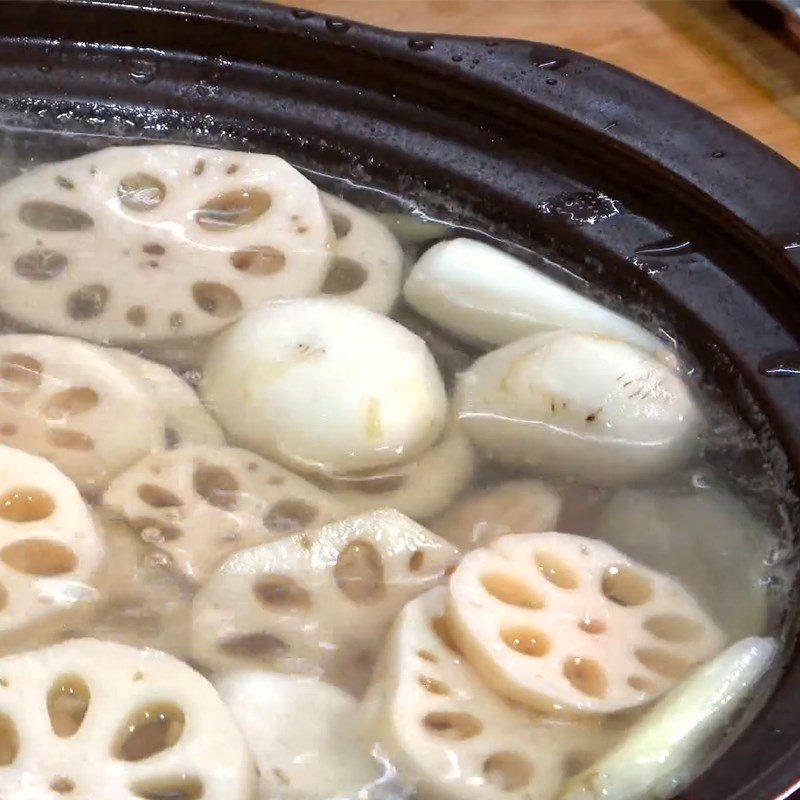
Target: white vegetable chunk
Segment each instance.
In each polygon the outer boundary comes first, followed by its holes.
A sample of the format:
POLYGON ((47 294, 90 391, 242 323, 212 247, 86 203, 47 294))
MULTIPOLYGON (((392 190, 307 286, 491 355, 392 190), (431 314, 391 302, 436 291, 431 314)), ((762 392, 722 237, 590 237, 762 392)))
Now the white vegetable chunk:
POLYGON ((646 568, 604 542, 564 533, 512 534, 464 556, 450 579, 447 609, 449 625, 456 642, 487 683, 504 696, 548 714, 609 714, 640 706, 670 688, 694 666, 719 652, 725 640, 715 623, 677 581, 646 568))
POLYGON ((12 800, 53 799, 65 796, 135 800, 143 798, 201 798, 205 800, 252 800, 256 786, 255 769, 239 730, 211 684, 187 665, 164 653, 89 639, 79 639, 42 649, 0 659, 0 716, 4 758, 0 776, 0 796, 12 800))
POLYGON ((127 342, 206 335, 217 331, 248 310, 277 297, 311 295, 320 289, 329 261, 332 230, 317 189, 286 161, 273 156, 215 150, 181 145, 111 147, 70 161, 41 165, 4 184, 0 198, 5 233, 0 278, 3 311, 19 321, 44 330, 102 341, 127 342), (113 265, 113 282, 109 277, 109 265, 113 265))
POLYGON ((403 264, 403 251, 390 230, 374 216, 346 201, 322 192, 322 201, 332 220, 335 237, 333 248, 333 257, 321 289, 322 294, 336 297, 364 307, 381 314, 388 314, 399 296, 403 264))
POLYGON ((395 510, 384 509, 332 523, 315 532, 291 536, 234 554, 212 577, 197 595, 193 605, 194 658, 215 670, 260 666, 279 671, 325 673, 332 682, 358 685, 386 629, 405 602, 440 581, 457 556, 454 548, 395 510))
POLYGON ((413 787, 420 800, 527 800, 552 800, 565 776, 574 772, 576 765, 589 763, 618 739, 618 732, 606 722, 572 722, 531 714, 519 705, 510 704, 492 692, 453 646, 444 624, 445 588, 436 588, 407 604, 392 628, 361 711, 366 739, 378 742, 398 769, 401 777, 413 787))
POLYGON ((613 312, 539 272, 534 268, 487 244, 467 239, 457 239, 437 244, 426 251, 413 268, 404 288, 404 298, 420 313, 461 338, 484 344, 502 345, 532 334, 559 329, 566 329, 619 339, 655 354, 668 349, 666 344, 637 324, 613 312))
POLYGON ((759 633, 766 623, 767 603, 764 561, 776 539, 753 515, 744 503, 728 493, 711 489, 682 493, 624 489, 616 493, 600 515, 593 534, 652 568, 678 577, 703 603, 732 640, 759 633))
POLYGON ((230 437, 239 444, 301 471, 350 472, 375 469, 415 458, 433 444, 443 432, 448 404, 440 374, 423 340, 392 320, 361 307, 336 299, 314 298, 268 304, 231 327, 217 339, 206 362, 201 394, 230 437))
POLYGON ((484 355, 460 379, 455 398, 456 412, 466 432, 490 458, 547 473, 597 484, 609 484, 652 477, 673 469, 689 457, 696 445, 701 416, 688 389, 677 374, 642 351, 620 341, 563 331, 531 336, 484 355))
POLYGON ((328 800, 332 798, 356 798, 365 796, 373 784, 381 782, 384 770, 361 740, 357 724, 357 701, 339 688, 312 678, 260 671, 243 671, 230 674, 217 683, 217 688, 247 742, 260 771, 260 797, 290 800, 328 800))
POLYGON ((710 739, 719 734, 733 715, 751 695, 755 686, 767 671, 777 652, 777 644, 773 639, 752 637, 741 640, 701 667, 659 702, 628 731, 622 742, 599 761, 569 781, 559 796, 560 800, 658 800, 675 795, 694 776, 710 739))

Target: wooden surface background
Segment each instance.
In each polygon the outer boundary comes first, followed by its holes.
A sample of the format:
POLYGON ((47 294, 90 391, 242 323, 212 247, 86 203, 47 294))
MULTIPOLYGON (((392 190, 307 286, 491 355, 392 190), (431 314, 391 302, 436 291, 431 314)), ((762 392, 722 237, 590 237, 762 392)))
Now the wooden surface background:
POLYGON ((800 166, 800 50, 781 38, 769 35, 722 0, 300 0, 292 5, 396 29, 538 40, 576 49, 608 61, 657 82, 754 135, 800 166))

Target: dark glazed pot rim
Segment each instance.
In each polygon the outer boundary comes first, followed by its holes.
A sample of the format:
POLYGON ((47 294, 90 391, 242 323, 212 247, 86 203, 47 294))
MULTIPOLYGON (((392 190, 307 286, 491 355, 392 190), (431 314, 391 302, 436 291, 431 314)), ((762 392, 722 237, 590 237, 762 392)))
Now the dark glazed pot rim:
MULTIPOLYGON (((370 172, 389 181, 397 165, 423 185, 470 197, 485 217, 506 220, 521 240, 534 235, 575 241, 587 257, 587 276, 600 283, 614 281, 615 292, 634 286, 674 311, 681 335, 729 394, 752 427, 775 442, 775 476, 789 498, 800 473, 800 379, 775 379, 758 370, 766 356, 800 347, 800 172, 777 154, 721 120, 654 85, 600 61, 547 44, 393 32, 253 0, 4 0, 0 5, 0 94, 3 109, 26 117, 52 113, 51 125, 93 109, 109 109, 125 121, 130 109, 178 110, 231 120, 224 132, 233 146, 270 146, 296 153, 316 148, 333 171, 371 160, 370 172), (576 219, 570 205, 594 177, 632 197, 630 214, 612 200, 592 218, 576 219), (699 254, 653 252, 673 216, 704 244, 699 254), (160 81, 131 81, 130 65, 144 52, 164 65, 160 81), (198 92, 209 59, 219 67, 213 91, 198 92), (576 174, 531 160, 549 149, 576 174), (55 50, 61 59, 59 70, 41 62, 55 50), (284 135, 290 127, 307 133, 304 140, 284 135), (724 268, 716 267, 707 252, 720 252, 724 268), (652 213, 634 210, 637 194, 652 213)), ((766 708, 734 745, 681 796, 688 800, 780 800, 800 782, 800 662, 794 657, 766 708)))

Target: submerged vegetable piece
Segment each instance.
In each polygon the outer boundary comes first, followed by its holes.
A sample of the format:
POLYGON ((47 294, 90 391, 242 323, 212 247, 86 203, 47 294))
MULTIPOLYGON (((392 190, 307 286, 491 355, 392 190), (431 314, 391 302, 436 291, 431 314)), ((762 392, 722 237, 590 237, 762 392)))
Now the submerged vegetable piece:
POLYGON ((317 476, 316 481, 331 492, 335 498, 344 504, 351 514, 383 507, 391 507, 415 519, 426 519, 442 511, 471 480, 475 469, 475 455, 470 441, 457 425, 451 424, 437 443, 414 460, 378 470, 337 476, 317 476))
POLYGON ((217 339, 206 363, 201 393, 233 441, 302 471, 350 472, 375 469, 413 459, 434 443, 443 431, 448 404, 443 384, 434 361, 423 340, 390 319, 342 300, 318 298, 271 303, 246 316, 217 339))
POLYGON ((105 493, 104 504, 132 526, 143 540, 166 555, 171 566, 193 582, 202 583, 222 561, 236 551, 291 534, 307 531, 345 515, 344 507, 329 494, 280 466, 243 449, 196 445, 152 453, 114 480, 105 493))
POLYGON ((623 741, 600 760, 570 780, 559 796, 561 800, 653 800, 670 797, 686 785, 699 769, 710 740, 720 735, 731 718, 751 695, 755 686, 767 671, 777 652, 777 644, 773 639, 753 637, 741 640, 700 668, 659 702, 628 731, 623 741))
POLYGON ((502 800, 506 798, 552 800, 563 780, 580 763, 591 761, 615 742, 619 734, 610 726, 551 719, 528 713, 519 705, 512 705, 493 693, 454 647, 443 625, 445 588, 436 588, 406 605, 389 634, 376 674, 361 707, 366 738, 383 746, 403 779, 415 787, 419 800, 502 800))
POLYGON ((730 637, 736 639, 762 631, 766 622, 767 603, 764 561, 775 539, 741 501, 727 493, 710 489, 681 493, 623 489, 616 494, 602 512, 592 534, 621 549, 650 567, 676 576, 699 598, 730 637))
POLYGON ((79 639, 36 651, 0 659, 0 734, 3 743, 0 796, 11 798, 53 798, 67 795, 85 798, 200 800, 251 800, 255 791, 255 769, 242 737, 213 687, 190 667, 167 654, 89 639, 79 639))
POLYGON ((647 478, 669 471, 689 457, 696 445, 701 415, 681 377, 642 351, 616 340, 565 331, 531 336, 483 356, 460 378, 455 400, 458 416, 468 434, 490 458, 585 482, 607 484, 647 478))
POLYGON ((558 329, 565 329, 606 336, 625 341, 652 353, 667 352, 667 345, 640 326, 546 276, 531 266, 487 244, 466 239, 456 239, 434 245, 424 254, 414 267, 404 287, 404 298, 418 311, 442 327, 465 339, 486 344, 503 345, 531 334, 558 329))
POLYGON ((217 689, 243 734, 260 770, 260 798, 303 798, 303 800, 362 797, 372 785, 381 782, 383 770, 359 736, 356 700, 338 688, 312 678, 260 671, 243 671, 229 674, 217 684, 217 689))
POLYGON ((339 198, 323 193, 322 201, 332 220, 335 236, 334 255, 321 290, 322 294, 338 297, 382 314, 389 314, 399 294, 403 263, 403 252, 395 237, 376 217, 339 198))
POLYGON ((534 480, 513 480, 489 487, 467 496, 446 511, 431 523, 432 530, 464 551, 479 546, 485 546, 498 537, 509 534, 549 531, 555 529, 562 505, 561 495, 545 482, 534 480))
POLYGON ((165 415, 164 447, 173 447, 180 443, 193 444, 224 445, 224 436, 219 426, 204 407, 194 390, 181 378, 168 368, 153 361, 140 357, 121 349, 108 351, 120 365, 145 383, 154 395, 158 406, 165 415))
POLYGON ((3 259, 0 263, 0 304, 7 315, 36 328, 103 341, 127 342, 211 334, 270 298, 313 294, 320 289, 329 263, 332 229, 316 187, 287 163, 278 157, 177 145, 111 147, 73 160, 35 167, 4 185, 0 194, 4 238, 3 259))
POLYGON ((581 714, 608 714, 635 707, 653 699, 681 679, 692 667, 717 653, 725 639, 711 618, 677 581, 648 569, 601 541, 564 533, 512 534, 464 556, 451 577, 447 604, 448 622, 455 641, 488 684, 509 698, 548 713, 581 714))
POLYGON ((194 658, 213 669, 261 666, 287 672, 325 672, 333 682, 359 685, 385 630, 404 603, 440 580, 455 560, 456 549, 394 510, 375 511, 324 526, 318 532, 288 537, 234 554, 212 577, 195 598, 193 609, 194 658))
POLYGON ((165 422, 164 410, 157 404, 154 394, 139 376, 133 375, 108 351, 76 339, 39 335, 14 334, 0 336, 0 442, 48 458, 83 489, 102 487, 116 474, 152 449, 162 445, 165 422))
POLYGON ((36 628, 26 632, 38 642, 44 640, 68 618, 85 611, 88 604, 95 599, 95 591, 92 585, 105 554, 103 539, 96 529, 89 511, 73 482, 46 460, 0 444, 0 637, 7 652, 9 646, 15 646, 15 638, 32 625, 36 628))

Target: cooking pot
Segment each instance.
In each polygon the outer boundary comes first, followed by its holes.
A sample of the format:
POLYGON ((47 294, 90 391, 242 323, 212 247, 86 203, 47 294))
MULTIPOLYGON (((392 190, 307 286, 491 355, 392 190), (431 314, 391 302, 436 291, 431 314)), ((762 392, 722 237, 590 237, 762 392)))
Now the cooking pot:
MULTIPOLYGON (((752 444, 717 453, 743 482, 759 475, 768 506, 782 504, 784 547, 794 553, 799 514, 796 492, 800 455, 800 171, 772 151, 718 119, 651 84, 592 58, 545 44, 390 32, 296 9, 232 0, 4 0, 0 5, 0 121, 4 150, 19 159, 48 159, 57 135, 62 158, 106 143, 106 137, 176 139, 197 144, 275 152, 314 174, 349 177, 357 200, 361 183, 383 192, 386 209, 396 208, 395 196, 410 198, 436 217, 455 222, 471 236, 491 235, 524 259, 541 260, 541 254, 569 267, 571 281, 585 281, 584 291, 621 303, 628 311, 674 335, 705 374, 709 389, 731 405, 753 434, 752 444)), ((785 664, 770 699, 730 748, 681 796, 687 800, 776 800, 787 797, 800 781, 800 659, 792 652, 796 626, 794 589, 788 606, 774 621, 786 637, 785 664)), ((11 175, 10 158, 0 169, 11 175)))

